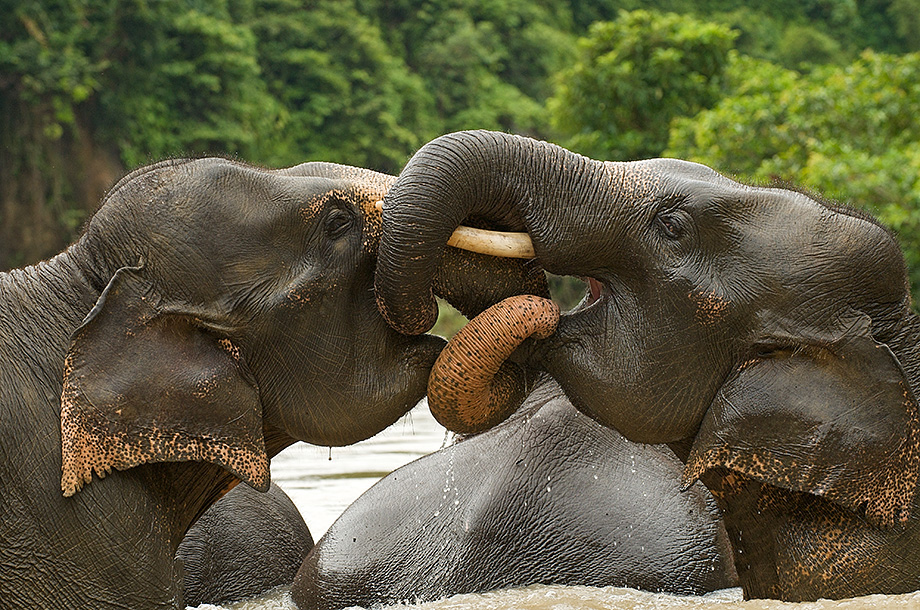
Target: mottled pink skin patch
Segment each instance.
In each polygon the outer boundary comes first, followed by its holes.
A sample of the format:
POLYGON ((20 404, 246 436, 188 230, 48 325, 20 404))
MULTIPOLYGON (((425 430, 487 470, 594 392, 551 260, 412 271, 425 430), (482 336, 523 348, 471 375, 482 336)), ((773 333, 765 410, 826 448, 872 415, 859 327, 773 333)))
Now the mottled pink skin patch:
POLYGON ((455 335, 441 353, 432 370, 428 386, 429 407, 436 419, 450 430, 466 433, 481 431, 497 424, 513 412, 519 405, 515 399, 515 390, 523 385, 505 361, 518 346, 529 337, 546 338, 555 331, 559 318, 559 307, 551 300, 529 295, 520 295, 505 299, 489 308, 471 321, 455 335))
POLYGON ((730 308, 730 303, 720 295, 715 292, 694 291, 690 293, 689 297, 696 305, 696 320, 705 326, 711 326, 716 324, 724 319, 728 313, 730 308))

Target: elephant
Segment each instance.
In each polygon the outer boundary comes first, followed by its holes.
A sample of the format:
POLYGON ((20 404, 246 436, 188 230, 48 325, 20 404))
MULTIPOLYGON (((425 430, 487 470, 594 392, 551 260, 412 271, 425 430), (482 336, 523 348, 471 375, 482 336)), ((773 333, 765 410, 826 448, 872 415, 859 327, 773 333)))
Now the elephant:
MULTIPOLYGON (((239 480, 262 492, 270 487, 269 459, 296 440, 327 446, 350 444, 373 435, 399 419, 423 397, 429 371, 444 342, 439 336, 407 337, 389 328, 377 310, 372 283, 382 218, 376 206, 395 178, 367 170, 319 162, 272 171, 218 158, 164 161, 133 171, 113 186, 74 244, 50 260, 0 274, 0 597, 5 608, 181 608, 182 581, 175 562, 176 551, 192 523, 239 480)), ((539 291, 540 276, 523 264, 493 264, 494 258, 461 256, 445 259, 443 290, 475 310, 502 291, 539 291)))
POLYGON ((699 594, 735 586, 730 545, 712 498, 699 482, 683 495, 679 491, 682 465, 668 447, 631 443, 611 429, 600 426, 574 409, 554 380, 541 379, 514 416, 484 433, 467 437, 392 472, 351 504, 307 556, 292 586, 292 596, 299 608, 330 610, 352 606, 380 607, 411 599, 415 604, 454 595, 541 584, 629 587, 680 594, 699 594))
POLYGON ((298 509, 284 491, 273 482, 267 492, 262 493, 246 485, 237 485, 213 505, 192 525, 179 546, 175 556, 183 567, 184 603, 188 606, 196 607, 203 604, 220 605, 258 596, 274 588, 290 585, 307 554, 314 546, 312 535, 298 509))
MULTIPOLYGON (((510 134, 475 131, 448 134, 426 144, 412 157, 385 198, 375 285, 381 312, 395 328, 408 334, 423 332, 432 322, 431 280, 448 238, 458 225, 487 222, 500 229, 529 235, 535 264, 555 274, 585 277, 589 287, 583 303, 556 320, 556 330, 541 340, 506 329, 509 307, 498 317, 483 312, 477 336, 466 337, 444 379, 464 379, 485 389, 478 402, 507 415, 526 376, 505 375, 498 384, 490 378, 499 369, 546 371, 554 377, 577 409, 635 442, 669 444, 684 463, 683 485, 701 480, 717 499, 734 551, 734 560, 745 597, 799 601, 920 590, 920 518, 916 488, 920 459, 917 394, 920 377, 920 322, 912 311, 905 260, 893 234, 868 215, 793 189, 740 184, 701 164, 676 159, 606 162, 589 159, 556 145, 510 134)), ((455 401, 431 405, 462 431, 495 425, 491 414, 456 417, 471 401, 455 401)), ((550 314, 531 305, 523 317, 550 314)))

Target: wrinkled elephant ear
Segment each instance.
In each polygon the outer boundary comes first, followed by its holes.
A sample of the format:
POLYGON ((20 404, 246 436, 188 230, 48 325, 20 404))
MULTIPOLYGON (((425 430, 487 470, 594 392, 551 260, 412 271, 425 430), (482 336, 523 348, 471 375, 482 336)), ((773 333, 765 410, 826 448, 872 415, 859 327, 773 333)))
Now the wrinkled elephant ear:
POLYGON ((264 446, 259 395, 254 378, 248 373, 240 353, 230 340, 212 333, 199 316, 166 311, 156 294, 142 277, 140 268, 122 268, 116 273, 90 314, 74 334, 65 362, 61 417, 63 465, 62 490, 69 497, 91 481, 93 471, 101 478, 113 468, 124 470, 143 463, 181 461, 208 461, 220 465, 256 489, 267 490, 270 482, 268 459, 264 446))
POLYGON ((772 486, 820 496, 859 514, 875 525, 889 527, 908 518, 920 468, 920 427, 918 423, 918 405, 897 358, 887 346, 878 343, 870 336, 868 316, 852 319, 834 337, 812 338, 803 344, 801 337, 777 336, 775 345, 764 345, 762 353, 740 366, 723 386, 706 415, 694 442, 684 475, 684 483, 687 487, 708 469, 725 467, 772 486))

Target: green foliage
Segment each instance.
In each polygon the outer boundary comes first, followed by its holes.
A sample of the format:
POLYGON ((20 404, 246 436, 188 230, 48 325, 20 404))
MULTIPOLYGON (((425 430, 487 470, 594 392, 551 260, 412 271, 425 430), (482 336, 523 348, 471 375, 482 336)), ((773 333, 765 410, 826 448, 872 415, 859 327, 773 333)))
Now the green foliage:
POLYGON ((896 54, 919 49, 920 0, 553 0, 0 0, 0 203, 0 267, 51 255, 71 239, 113 178, 129 168, 168 156, 222 154, 276 167, 319 158, 395 173, 422 142, 455 129, 492 128, 555 140, 599 158, 631 158, 661 154, 671 122, 723 102, 672 132, 671 147, 712 159, 711 164, 760 178, 772 174, 794 177, 839 196, 865 201, 905 235, 917 225, 913 212, 916 125, 899 117, 914 110, 908 101, 885 94, 892 86, 870 55, 854 64, 848 77, 832 66, 854 61, 867 46, 896 54), (726 74, 733 36, 736 51, 762 60, 739 57, 726 74), (745 120, 724 130, 720 121, 732 112, 745 120), (808 114, 846 116, 839 121, 800 118, 808 114), (822 87, 830 98, 818 103, 822 87))
POLYGON ((99 6, 91 7, 89 2, 54 0, 19 2, 5 0, 0 3, 0 12, 4 17, 0 22, 0 90, 12 91, 18 99, 28 104, 41 105, 47 107, 47 118, 41 135, 50 139, 57 139, 62 135, 64 126, 74 122, 75 106, 85 101, 99 88, 100 76, 109 63, 91 50, 107 33, 107 24, 114 10, 115 1, 91 3, 99 6))
POLYGON ((838 41, 817 29, 809 26, 801 25, 793 25, 785 29, 778 45, 776 55, 781 64, 787 66, 806 69, 811 65, 843 62, 847 59, 838 41))
POLYGON ((904 41, 907 52, 920 51, 920 0, 892 0, 887 10, 887 16, 893 21, 895 31, 900 39, 904 41))
POLYGON ((379 27, 357 11, 351 2, 336 0, 320 0, 311 3, 311 10, 304 10, 302 2, 291 0, 261 0, 257 6, 258 17, 252 26, 259 41, 259 60, 268 90, 284 109, 273 152, 261 158, 270 164, 291 164, 314 158, 396 173, 410 153, 438 133, 436 123, 432 120, 433 100, 423 80, 409 70, 405 63, 388 48, 379 27))
POLYGON ((784 180, 802 185, 875 214, 898 234, 911 268, 914 294, 920 296, 920 146, 920 54, 893 56, 866 51, 856 62, 846 66, 826 66, 804 75, 739 56, 730 69, 731 92, 718 105, 690 119, 675 120, 666 154, 692 159, 754 181, 784 180))
POLYGON ((555 96, 549 102, 553 124, 562 133, 571 134, 566 144, 571 148, 598 159, 634 159, 659 155, 667 143, 669 122, 675 116, 689 116, 715 103, 721 91, 721 76, 728 59, 734 35, 728 28, 675 14, 660 14, 646 11, 622 12, 617 21, 594 23, 587 37, 578 41, 579 57, 573 67, 560 75, 555 96))
POLYGON ((573 37, 569 31, 571 19, 564 3, 523 0, 376 0, 358 0, 362 10, 382 23, 392 47, 401 50, 410 69, 421 77, 434 97, 439 132, 473 128, 498 129, 545 136, 547 121, 542 101, 549 92, 549 77, 571 59, 573 37))
POLYGON ((119 42, 109 51, 111 63, 97 101, 101 136, 118 142, 125 165, 132 167, 160 158, 179 155, 230 154, 256 159, 266 154, 281 110, 261 80, 256 41, 253 30, 239 18, 249 13, 238 3, 219 1, 198 4, 176 0, 127 0, 111 27, 119 42))
POLYGON ((439 312, 437 321, 429 333, 448 339, 450 339, 462 328, 470 321, 451 305, 442 299, 437 299, 439 312))

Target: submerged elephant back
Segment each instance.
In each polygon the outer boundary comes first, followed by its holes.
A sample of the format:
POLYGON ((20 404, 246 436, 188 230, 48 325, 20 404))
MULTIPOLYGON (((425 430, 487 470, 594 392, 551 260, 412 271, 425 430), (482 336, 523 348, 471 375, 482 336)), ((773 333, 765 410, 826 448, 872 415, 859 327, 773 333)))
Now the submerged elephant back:
POLYGON ((303 559, 313 546, 313 539, 307 526, 293 502, 277 485, 272 484, 267 493, 259 492, 246 485, 238 485, 203 514, 185 536, 176 554, 184 569, 185 605, 195 607, 205 603, 218 604, 237 601, 258 595, 273 588, 291 583, 303 559))
POLYGON ((528 398, 523 409, 500 426, 411 463, 383 479, 348 508, 308 556, 295 581, 293 592, 299 607, 326 608, 393 603, 404 599, 426 601, 453 595, 535 584, 619 586, 684 594, 698 594, 735 585, 727 538, 709 493, 698 483, 686 495, 679 492, 681 465, 668 448, 633 444, 575 411, 555 383, 545 383, 528 398))

